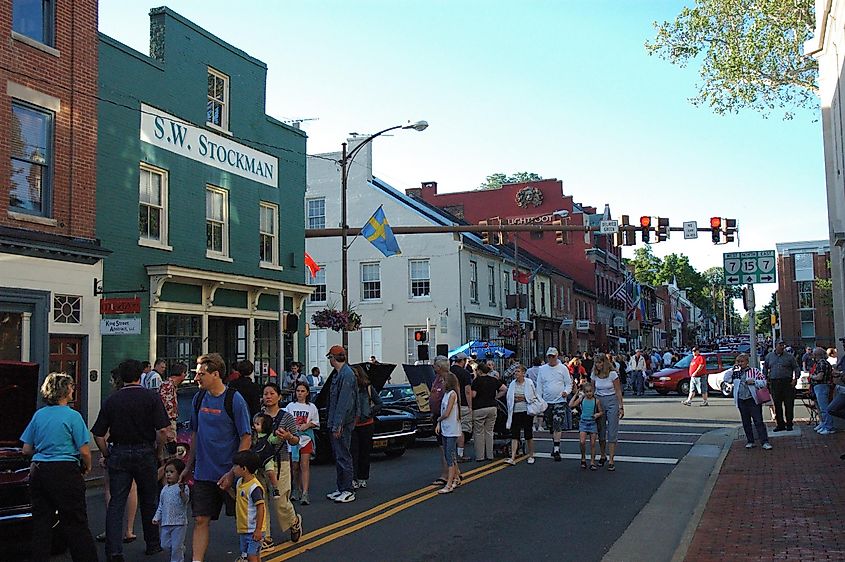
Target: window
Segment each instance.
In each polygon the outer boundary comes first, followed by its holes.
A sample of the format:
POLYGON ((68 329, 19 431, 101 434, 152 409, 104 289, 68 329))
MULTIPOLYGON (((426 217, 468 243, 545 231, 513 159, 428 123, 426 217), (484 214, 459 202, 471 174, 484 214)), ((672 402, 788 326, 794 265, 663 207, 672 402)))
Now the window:
POLYGON ((377 300, 381 299, 380 263, 364 263, 361 266, 362 300, 377 300))
POLYGON ((183 362, 190 366, 195 365, 196 358, 201 354, 203 338, 201 333, 202 317, 198 315, 175 314, 169 313, 157 313, 156 318, 156 357, 165 359, 169 365, 179 362, 183 362))
POLYGON ((471 302, 478 303, 478 272, 477 263, 474 261, 470 261, 470 298, 471 302))
POLYGON ((546 286, 545 282, 540 282, 540 292, 541 310, 541 314, 546 314, 546 286))
POLYGON ((510 284, 512 275, 511 271, 503 271, 503 287, 505 295, 511 294, 511 289, 510 284))
POLYGON ((798 309, 814 309, 813 288, 813 281, 801 281, 797 283, 798 291, 798 309))
POLYGON ((308 284, 315 287, 315 291, 310 295, 310 302, 325 302, 327 299, 326 274, 325 265, 319 265, 320 268, 317 272, 316 276, 312 277, 308 273, 308 284))
POLYGON ((23 314, 19 312, 0 312, 0 360, 22 361, 23 355, 23 337, 22 330, 24 325, 23 318, 23 314))
MULTIPOLYGON (((420 343, 415 340, 414 335, 416 331, 425 330, 427 326, 413 326, 411 327, 406 327, 406 355, 408 364, 413 364, 419 360, 418 348, 421 344, 428 346, 429 352, 429 358, 433 359, 435 355, 433 352, 436 348, 435 338, 436 334, 436 330, 428 330, 428 341, 424 343, 420 343)), ((369 360, 369 356, 365 356, 365 360, 369 360)))
POLYGON ((74 295, 60 295, 56 294, 53 298, 53 318, 54 322, 64 324, 81 324, 81 311, 82 297, 74 295))
POLYGON ((814 311, 812 310, 800 310, 801 332, 801 338, 815 338, 814 311))
POLYGON ((329 348, 327 342, 328 329, 312 329, 307 339, 308 345, 308 359, 307 363, 311 367, 315 366, 319 368, 324 380, 330 374, 331 368, 326 357, 327 352, 329 348))
POLYGON ((410 294, 412 298, 426 297, 430 297, 430 269, 429 260, 409 260, 410 274, 410 294))
POLYGON ((488 265, 488 296, 490 305, 496 305, 496 290, 495 277, 496 279, 495 267, 491 265, 488 265))
POLYGON ((13 0, 12 27, 13 31, 46 45, 53 46, 53 0, 13 0))
POLYGON ((320 229, 325 228, 325 198, 316 198, 306 200, 307 207, 306 212, 307 221, 306 228, 313 229, 320 229))
POLYGON ((168 240, 167 233, 167 172, 142 164, 140 169, 139 182, 139 240, 142 244, 151 242, 155 245, 166 245, 168 240))
POLYGON ((208 72, 207 122, 207 124, 226 130, 229 130, 229 77, 209 67, 208 72))
POLYGON ((813 254, 805 253, 803 254, 796 254, 794 257, 795 279, 797 281, 810 281, 814 280, 813 261, 813 254))
POLYGON ((11 173, 10 206, 13 210, 36 215, 51 216, 50 198, 52 154, 52 132, 53 114, 18 102, 12 102, 11 142, 11 173))
POLYGON ((260 205, 260 218, 259 222, 260 240, 260 263, 264 265, 278 266, 278 243, 277 239, 278 225, 278 207, 272 204, 262 202, 260 205))
POLYGON ((370 327, 368 328, 361 328, 362 348, 362 356, 364 361, 369 361, 371 356, 375 356, 378 361, 383 361, 382 350, 382 327, 370 327))
POLYGON ((207 187, 206 194, 206 213, 207 257, 228 257, 228 224, 227 191, 212 187, 207 187))

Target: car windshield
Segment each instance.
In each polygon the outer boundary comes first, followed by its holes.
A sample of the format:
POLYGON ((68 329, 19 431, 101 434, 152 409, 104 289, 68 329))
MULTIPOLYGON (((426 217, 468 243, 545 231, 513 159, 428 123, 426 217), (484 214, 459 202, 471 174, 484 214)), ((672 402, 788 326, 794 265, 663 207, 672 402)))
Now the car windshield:
POLYGON ((415 394, 412 387, 408 386, 390 387, 382 389, 379 395, 382 400, 386 402, 395 402, 405 400, 412 401, 416 400, 415 394))
POLYGON ((675 368, 687 368, 690 366, 693 356, 692 354, 688 354, 676 362, 673 366, 675 368))

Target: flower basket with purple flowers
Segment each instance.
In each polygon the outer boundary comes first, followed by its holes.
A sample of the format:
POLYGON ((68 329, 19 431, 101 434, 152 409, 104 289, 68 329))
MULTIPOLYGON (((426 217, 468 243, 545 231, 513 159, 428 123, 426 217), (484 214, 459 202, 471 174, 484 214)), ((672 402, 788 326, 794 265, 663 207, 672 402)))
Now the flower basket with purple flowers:
POLYGON ((356 331, 360 329, 361 325, 361 317, 356 311, 349 311, 348 313, 331 308, 327 308, 315 312, 312 316, 312 320, 315 326, 319 328, 327 328, 336 331, 356 331))

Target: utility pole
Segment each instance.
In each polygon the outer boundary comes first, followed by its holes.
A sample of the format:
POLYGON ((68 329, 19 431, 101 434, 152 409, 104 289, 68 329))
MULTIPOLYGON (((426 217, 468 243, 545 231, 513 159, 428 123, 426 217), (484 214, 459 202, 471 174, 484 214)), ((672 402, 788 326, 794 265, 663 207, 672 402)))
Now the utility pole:
POLYGON ((515 275, 516 302, 517 344, 516 356, 522 361, 521 348, 522 350, 521 319, 520 321, 521 313, 520 285, 519 278, 519 256, 518 233, 514 233, 514 256, 516 277, 515 275))

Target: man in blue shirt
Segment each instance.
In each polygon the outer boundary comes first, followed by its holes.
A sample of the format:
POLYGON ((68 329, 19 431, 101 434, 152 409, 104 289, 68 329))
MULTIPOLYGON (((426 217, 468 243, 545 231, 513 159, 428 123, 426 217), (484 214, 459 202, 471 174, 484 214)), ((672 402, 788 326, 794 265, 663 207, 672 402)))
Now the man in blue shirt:
POLYGON ((351 453, 351 437, 354 427, 356 408, 357 381, 353 372, 347 363, 346 351, 340 344, 331 347, 327 356, 333 368, 331 379, 328 410, 328 427, 330 434, 330 439, 336 462, 337 480, 337 491, 327 494, 327 498, 339 503, 347 503, 355 500, 352 482, 353 476, 353 467, 351 453))
POLYGON ((196 377, 200 390, 194 397, 191 416, 192 440, 193 445, 181 481, 187 481, 192 471, 194 476, 194 487, 191 496, 192 511, 195 521, 193 533, 193 561, 203 561, 209 542, 209 525, 211 520, 217 520, 222 506, 227 504, 227 515, 234 515, 234 505, 227 491, 233 484, 233 457, 236 452, 251 449, 251 425, 248 407, 243 397, 236 391, 227 389, 223 378, 227 372, 223 358, 217 352, 198 357, 196 377))

